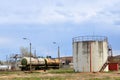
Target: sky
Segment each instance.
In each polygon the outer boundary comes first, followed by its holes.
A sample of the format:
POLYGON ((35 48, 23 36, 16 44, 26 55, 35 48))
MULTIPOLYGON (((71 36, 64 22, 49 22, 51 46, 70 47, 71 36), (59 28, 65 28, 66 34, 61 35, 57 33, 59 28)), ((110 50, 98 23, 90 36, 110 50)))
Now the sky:
POLYGON ((9 56, 13 54, 19 54, 20 52, 20 48, 23 47, 28 47, 29 49, 29 44, 31 41, 32 45, 32 51, 33 53, 35 49, 38 56, 43 56, 50 55, 54 57, 57 57, 57 48, 59 45, 60 49, 60 55, 63 56, 71 56, 72 54, 72 39, 73 37, 89 35, 94 35, 107 36, 108 38, 109 43, 112 47, 114 55, 119 55, 120 51, 120 4, 120 0, 0 0, 0 60, 5 60, 7 55, 8 56, 9 56), (24 37, 28 39, 29 40, 23 40, 24 37), (54 45, 53 42, 57 42, 54 45))

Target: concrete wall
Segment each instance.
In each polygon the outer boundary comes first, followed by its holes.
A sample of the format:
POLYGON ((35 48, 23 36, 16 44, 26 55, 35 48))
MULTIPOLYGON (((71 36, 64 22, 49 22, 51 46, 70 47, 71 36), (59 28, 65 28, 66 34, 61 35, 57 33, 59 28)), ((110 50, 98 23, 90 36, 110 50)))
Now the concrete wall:
MULTIPOLYGON (((100 71, 100 70, 104 64, 107 60, 108 56, 108 51, 107 42, 105 41, 76 41, 78 42, 74 42, 73 45, 73 64, 75 72, 96 72, 100 71)), ((108 65, 105 70, 106 71, 108 71, 108 65)))

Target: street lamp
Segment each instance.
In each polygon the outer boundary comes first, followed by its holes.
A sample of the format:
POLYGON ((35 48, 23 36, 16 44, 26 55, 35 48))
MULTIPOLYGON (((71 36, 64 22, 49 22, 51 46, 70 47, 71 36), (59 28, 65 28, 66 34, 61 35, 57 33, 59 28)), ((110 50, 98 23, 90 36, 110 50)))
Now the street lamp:
MULTIPOLYGON (((31 64, 31 49, 32 43, 31 42, 29 43, 30 47, 30 72, 32 72, 32 70, 31 67, 32 69, 31 64)), ((25 40, 29 40, 30 42, 30 40, 26 38, 22 38, 25 40)))
MULTIPOLYGON (((58 57, 59 61, 60 61, 60 48, 58 44, 58 57)), ((56 42, 53 42, 53 44, 57 44, 56 42)), ((60 67, 60 63, 59 64, 59 69, 60 67)))

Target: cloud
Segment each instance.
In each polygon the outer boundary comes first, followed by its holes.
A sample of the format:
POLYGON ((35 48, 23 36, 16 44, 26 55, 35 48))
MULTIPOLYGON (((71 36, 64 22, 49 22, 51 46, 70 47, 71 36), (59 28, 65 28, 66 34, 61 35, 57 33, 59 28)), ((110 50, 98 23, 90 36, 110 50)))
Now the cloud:
POLYGON ((114 26, 114 20, 116 23, 116 19, 117 21, 120 20, 120 10, 119 6, 120 8, 119 2, 120 4, 120 1, 117 2, 113 3, 111 6, 107 7, 106 7, 101 11, 97 12, 99 13, 94 17, 95 21, 98 21, 111 24, 112 25, 113 24, 114 26), (96 18, 95 19, 95 17, 96 17, 96 18))
MULTIPOLYGON (((14 0, 8 1, 10 0, 4 0, 6 1, 1 1, 0 6, 0 12, 1 10, 0 17, 0 24, 4 24, 9 23, 7 24, 26 23, 37 23, 41 24, 58 23, 71 22, 76 23, 80 23, 87 20, 92 20, 93 17, 97 17, 95 16, 98 15, 98 12, 104 12, 104 9, 109 7, 119 2, 119 0, 105 0, 107 1, 101 0, 96 0, 98 1, 93 0, 89 1, 77 0, 76 1, 72 0, 65 0, 67 1, 61 0, 56 1, 48 0, 43 1, 39 0, 34 0, 36 1, 30 0, 14 0)), ((97 20, 99 18, 98 16, 97 20)))
POLYGON ((116 20, 115 22, 114 20, 114 24, 120 26, 120 20, 116 20))
POLYGON ((120 4, 119 6, 120 2, 119 0, 1 0, 0 3, 0 31, 1 29, 0 35, 0 39, 1 53, 11 54, 11 52, 18 52, 19 54, 19 47, 24 46, 29 46, 29 42, 23 41, 22 38, 25 37, 31 39, 33 49, 35 45, 35 47, 39 55, 55 55, 57 49, 52 47, 53 45, 49 45, 54 41, 56 41, 61 43, 62 45, 60 46, 61 52, 61 56, 67 54, 72 54, 72 45, 71 39, 74 37, 83 35, 103 35, 108 36, 113 46, 113 50, 119 50, 119 43, 120 28, 119 24, 120 18, 120 8, 119 10, 120 4), (49 47, 47 46, 50 46, 50 50, 49 47))
POLYGON ((12 41, 12 39, 7 37, 0 37, 0 45, 9 45, 12 41))

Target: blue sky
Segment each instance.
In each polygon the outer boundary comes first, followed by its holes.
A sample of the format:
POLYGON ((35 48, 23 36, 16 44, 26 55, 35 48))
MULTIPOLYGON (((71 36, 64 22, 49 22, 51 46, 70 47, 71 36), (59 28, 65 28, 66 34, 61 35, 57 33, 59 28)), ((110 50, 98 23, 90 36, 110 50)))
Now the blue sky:
POLYGON ((58 56, 57 55, 57 46, 58 44, 60 46, 61 56, 68 56, 72 55, 72 38, 74 37, 88 35, 98 35, 107 36, 109 40, 109 42, 112 46, 114 54, 115 55, 119 54, 120 52, 120 4, 120 0, 0 0, 0 57, 1 55, 0 60, 2 60, 6 58, 6 56, 15 53, 20 53, 20 47, 29 47, 29 41, 26 41, 21 38, 25 37, 29 38, 32 43, 32 50, 33 52, 35 48, 37 52, 37 55, 44 55, 42 56, 50 55, 54 57, 58 56), (57 42, 57 45, 55 45, 51 42, 55 42, 53 41, 57 42))

